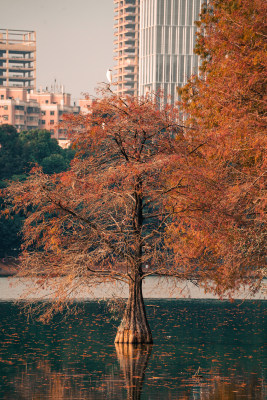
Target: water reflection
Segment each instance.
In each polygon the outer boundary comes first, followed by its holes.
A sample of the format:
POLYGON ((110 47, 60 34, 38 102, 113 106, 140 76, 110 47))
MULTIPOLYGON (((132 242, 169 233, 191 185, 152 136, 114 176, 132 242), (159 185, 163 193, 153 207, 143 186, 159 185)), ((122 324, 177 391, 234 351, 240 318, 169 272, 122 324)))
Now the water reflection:
MULTIPOLYGON (((38 400, 100 400, 109 399, 126 400, 124 388, 125 384, 124 380, 114 370, 108 375, 103 374, 101 378, 94 379, 88 374, 79 372, 72 369, 64 369, 60 371, 55 371, 48 360, 43 359, 38 361, 35 367, 26 365, 22 371, 18 371, 18 375, 15 375, 10 383, 8 390, 4 395, 3 400, 25 399, 38 400)), ((127 397, 127 399, 138 399, 141 397, 127 397)))
POLYGON ((10 393, 5 395, 4 399, 18 398, 25 399, 38 399, 43 400, 47 399, 64 400, 80 399, 81 400, 89 399, 96 400, 97 397, 92 396, 84 391, 83 386, 82 377, 76 377, 71 374, 71 372, 63 372, 65 371, 58 372, 53 370, 48 360, 41 360, 36 364, 35 368, 29 367, 26 365, 24 370, 19 375, 14 377, 13 388, 11 388, 10 393), (12 390, 15 396, 13 397, 12 390))
POLYGON ((55 371, 48 360, 39 360, 34 368, 26 365, 14 378, 8 392, 4 394, 3 400, 19 399, 46 400, 101 400, 105 399, 120 400, 160 399, 201 400, 239 400, 243 399, 258 400, 264 400, 266 395, 262 380, 256 376, 251 376, 246 380, 234 374, 229 377, 217 375, 215 371, 206 371, 202 374, 195 374, 184 381, 179 391, 175 393, 168 390, 168 382, 164 381, 162 385, 166 387, 164 394, 151 390, 152 396, 142 393, 142 388, 144 377, 151 351, 152 345, 140 346, 117 344, 116 351, 123 376, 115 369, 95 381, 88 379, 88 375, 77 373, 73 369, 55 371))
POLYGON ((144 377, 144 375, 152 349, 152 344, 141 345, 127 344, 116 343, 115 345, 118 359, 125 378, 125 386, 127 390, 127 400, 138 400, 141 398, 141 394, 144 377))
MULTIPOLYGON (((211 376, 210 380, 194 381, 192 392, 194 400, 239 400, 244 399, 257 400, 261 400, 265 399, 264 390, 262 386, 262 381, 256 377, 251 377, 246 381, 237 376, 233 376, 229 378, 221 376, 211 376)), ((183 397, 184 400, 191 400, 192 398, 189 393, 188 395, 183 397)))
POLYGON ((4 393, 4 400, 16 398, 26 399, 55 400, 89 400, 112 399, 122 400, 126 399, 125 388, 127 392, 127 400, 139 400, 141 396, 144 373, 147 366, 152 347, 152 345, 137 346, 126 344, 116 344, 116 351, 122 374, 115 368, 111 368, 110 374, 104 374, 95 381, 89 378, 90 373, 80 373, 72 369, 63 369, 59 371, 54 370, 49 361, 45 359, 38 360, 34 366, 25 364, 13 377, 12 381, 8 389, 8 393, 4 393))
POLYGON ((0 303, 0 398, 4 400, 24 399, 39 400, 124 400, 129 399, 152 400, 239 400, 243 399, 262 400, 266 399, 266 389, 264 344, 266 339, 264 314, 267 303, 257 302, 247 302, 237 303, 206 301, 153 301, 148 304, 148 315, 154 335, 153 351, 150 345, 141 346, 113 344, 118 322, 113 324, 107 311, 106 303, 93 302, 83 303, 83 310, 80 314, 69 316, 66 321, 56 317, 51 325, 43 325, 20 314, 17 305, 10 303, 0 303))

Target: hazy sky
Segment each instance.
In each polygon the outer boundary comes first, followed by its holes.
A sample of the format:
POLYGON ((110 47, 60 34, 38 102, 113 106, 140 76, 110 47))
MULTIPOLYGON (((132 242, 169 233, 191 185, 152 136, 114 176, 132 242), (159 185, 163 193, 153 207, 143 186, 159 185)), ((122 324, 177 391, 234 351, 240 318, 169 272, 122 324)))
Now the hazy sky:
POLYGON ((37 37, 37 86, 50 86, 56 77, 58 82, 64 84, 67 92, 71 93, 74 100, 80 97, 83 92, 94 94, 94 89, 99 82, 106 81, 106 70, 113 66, 113 0, 0 0, 0 28, 31 30, 35 30, 37 37))

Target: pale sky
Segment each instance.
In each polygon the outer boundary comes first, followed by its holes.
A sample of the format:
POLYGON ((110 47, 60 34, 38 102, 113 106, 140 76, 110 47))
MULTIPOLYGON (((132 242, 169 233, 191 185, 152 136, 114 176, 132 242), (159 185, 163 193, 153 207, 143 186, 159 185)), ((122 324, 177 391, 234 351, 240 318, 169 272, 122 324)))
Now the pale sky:
POLYGON ((64 84, 66 92, 71 93, 73 101, 82 97, 81 93, 95 94, 94 89, 101 82, 106 81, 106 70, 114 66, 113 57, 113 0, 0 0, 0 28, 31 30, 35 30, 37 37, 37 88, 50 86, 56 78, 58 83, 64 84))

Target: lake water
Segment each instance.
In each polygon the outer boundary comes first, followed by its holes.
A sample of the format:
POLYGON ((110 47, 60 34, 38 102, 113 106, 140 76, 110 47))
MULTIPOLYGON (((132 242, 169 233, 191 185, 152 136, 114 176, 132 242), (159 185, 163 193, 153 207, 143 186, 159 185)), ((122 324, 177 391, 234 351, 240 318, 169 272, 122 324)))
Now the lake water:
MULTIPOLYGON (((100 400, 104 399, 119 400, 177 400, 213 400, 266 399, 266 359, 264 351, 266 340, 266 301, 257 299, 251 300, 221 301, 213 299, 159 299, 146 298, 148 317, 153 334, 154 345, 138 347, 128 346, 115 346, 113 342, 120 317, 117 312, 112 314, 106 301, 87 300, 75 302, 81 312, 62 319, 60 315, 55 317, 49 325, 44 325, 22 314, 19 305, 3 299, 0 303, 1 320, 0 325, 0 398, 4 400, 18 399, 29 400, 100 400)), ((7 288, 7 281, 1 282, 0 289, 7 288)))

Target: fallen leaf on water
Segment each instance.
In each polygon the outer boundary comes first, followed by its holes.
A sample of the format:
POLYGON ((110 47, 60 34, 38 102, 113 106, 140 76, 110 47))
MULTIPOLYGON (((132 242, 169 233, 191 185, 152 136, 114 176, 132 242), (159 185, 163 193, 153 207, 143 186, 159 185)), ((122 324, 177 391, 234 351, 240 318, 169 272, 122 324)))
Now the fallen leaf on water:
POLYGON ((147 378, 150 379, 163 379, 163 377, 150 377, 152 378, 147 378))

